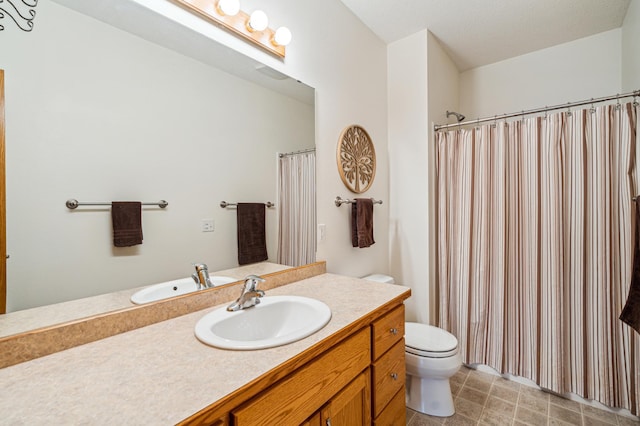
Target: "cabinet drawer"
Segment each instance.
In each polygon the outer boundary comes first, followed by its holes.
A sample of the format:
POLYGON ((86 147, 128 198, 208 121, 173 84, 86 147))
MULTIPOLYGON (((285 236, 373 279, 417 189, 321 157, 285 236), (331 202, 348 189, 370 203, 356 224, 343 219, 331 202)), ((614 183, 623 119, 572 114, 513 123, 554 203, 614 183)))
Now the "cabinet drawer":
POLYGON ((401 339, 404 337, 405 321, 404 305, 400 305, 400 306, 372 323, 373 360, 376 360, 401 339))
POLYGON ((404 339, 403 338, 377 361, 373 365, 373 401, 374 417, 377 417, 395 395, 405 384, 405 354, 404 339))
POLYGON ((406 423, 405 389, 403 385, 400 390, 392 398, 388 405, 384 408, 381 414, 374 420, 374 426, 404 426, 406 423))
POLYGON ((330 350, 319 358, 296 371, 232 412, 235 426, 258 425, 280 425, 301 424, 370 365, 370 336, 368 327, 358 332, 330 350))

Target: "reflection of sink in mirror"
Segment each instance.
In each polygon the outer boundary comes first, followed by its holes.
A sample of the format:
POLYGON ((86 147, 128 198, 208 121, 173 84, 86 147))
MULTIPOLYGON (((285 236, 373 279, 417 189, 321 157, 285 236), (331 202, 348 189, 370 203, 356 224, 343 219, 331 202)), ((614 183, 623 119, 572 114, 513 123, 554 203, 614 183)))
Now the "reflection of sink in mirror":
MULTIPOLYGON (((135 304, 143 304, 165 299, 171 297, 187 294, 197 291, 198 287, 192 278, 181 279, 160 283, 146 287, 138 291, 131 296, 131 301, 135 304)), ((213 286, 217 286, 238 281, 237 279, 224 276, 210 276, 213 286)))
POLYGON ((300 340, 318 331, 328 323, 331 317, 331 309, 324 303, 311 298, 296 296, 266 296, 260 299, 261 303, 253 307, 233 312, 227 311, 226 306, 214 310, 199 320, 195 328, 196 337, 202 342, 212 346, 224 349, 249 350, 261 349, 279 346, 300 340))

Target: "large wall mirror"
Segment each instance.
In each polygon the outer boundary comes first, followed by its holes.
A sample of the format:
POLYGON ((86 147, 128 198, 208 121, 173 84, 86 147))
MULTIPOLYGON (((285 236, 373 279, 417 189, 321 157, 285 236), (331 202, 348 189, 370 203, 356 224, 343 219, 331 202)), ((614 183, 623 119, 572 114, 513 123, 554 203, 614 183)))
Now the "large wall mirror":
MULTIPOLYGON (((6 122, 6 187, 7 313, 186 277, 193 272, 192 262, 207 263, 211 271, 237 267, 236 210, 220 208, 220 202, 277 202, 277 154, 314 148, 314 90, 231 50, 194 31, 158 15, 129 0, 90 2, 83 0, 58 0, 38 3, 36 27, 30 34, 7 28, 0 38, 0 69, 4 70, 6 122), (81 207, 70 211, 64 202, 71 197, 83 202, 124 200, 169 201, 166 209, 144 206, 142 216, 144 244, 127 248, 113 248, 110 207, 81 207), (202 232, 203 220, 213 220, 214 232, 202 232)), ((266 211, 269 261, 277 260, 277 206, 266 211)))

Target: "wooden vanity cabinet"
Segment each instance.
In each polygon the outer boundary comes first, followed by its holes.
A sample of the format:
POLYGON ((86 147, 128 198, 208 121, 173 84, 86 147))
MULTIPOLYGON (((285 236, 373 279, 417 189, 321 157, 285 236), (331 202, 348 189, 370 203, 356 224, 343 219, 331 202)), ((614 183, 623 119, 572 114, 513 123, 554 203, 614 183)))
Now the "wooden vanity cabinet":
POLYGON ((254 395, 223 415, 215 408, 216 404, 184 421, 180 424, 213 424, 223 426, 301 425, 310 426, 405 425, 405 408, 404 385, 405 381, 404 332, 404 306, 401 302, 392 309, 386 309, 384 314, 372 315, 346 338, 261 391, 251 393, 254 395))
POLYGON ((401 305, 392 311, 373 322, 371 327, 372 333, 372 411, 374 420, 373 424, 377 426, 396 425, 404 425, 406 416, 405 403, 405 386, 406 376, 405 361, 404 328, 405 320, 404 305, 401 305))
MULTIPOLYGON (((231 412, 234 426, 293 425, 299 425, 306 421, 318 410, 327 409, 327 413, 340 411, 339 405, 347 404, 343 392, 348 389, 348 385, 365 370, 368 378, 368 368, 370 364, 370 337, 367 329, 362 329, 315 360, 302 367, 273 386, 231 412), (342 395, 340 400, 335 399, 342 395)), ((367 379, 365 388, 368 396, 369 381, 367 379)))
POLYGON ((332 426, 371 425, 371 417, 370 376, 369 369, 367 369, 362 373, 327 403, 321 411, 321 425, 332 426))
POLYGON ((370 374, 368 369, 362 373, 334 397, 321 409, 300 425, 302 426, 340 426, 371 425, 370 394, 370 374))

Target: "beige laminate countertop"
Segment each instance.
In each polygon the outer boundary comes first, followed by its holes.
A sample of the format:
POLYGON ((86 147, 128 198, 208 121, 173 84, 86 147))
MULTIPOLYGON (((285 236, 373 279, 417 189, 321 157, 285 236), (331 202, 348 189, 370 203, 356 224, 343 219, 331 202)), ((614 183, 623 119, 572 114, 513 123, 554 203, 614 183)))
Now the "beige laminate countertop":
POLYGON ((160 425, 177 423, 250 382, 394 299, 408 293, 408 288, 330 274, 324 274, 266 291, 266 296, 287 294, 312 297, 324 302, 331 308, 332 318, 325 327, 313 335, 288 345, 256 351, 228 351, 206 346, 194 337, 194 325, 204 315, 218 306, 152 325, 0 370, 0 423, 10 425, 33 424, 149 424, 160 425))
MULTIPOLYGON (((135 306, 130 300, 131 296, 137 291, 148 286, 142 286, 133 289, 129 289, 55 304, 27 309, 0 315, 0 337, 21 333, 40 328, 75 320, 116 310, 135 306)), ((220 271, 212 271, 211 275, 219 275, 226 276, 240 280, 251 274, 262 275, 281 271, 292 268, 288 266, 267 262, 263 262, 254 264, 232 268, 220 271)))

